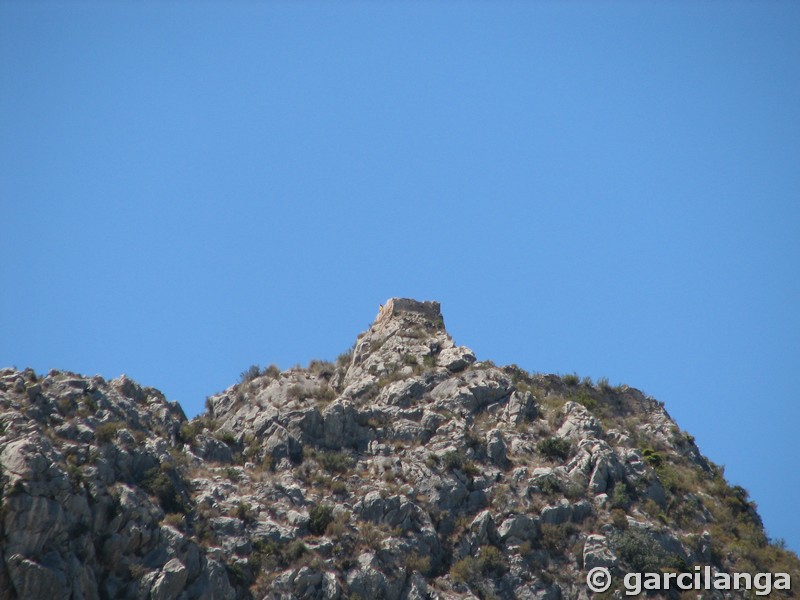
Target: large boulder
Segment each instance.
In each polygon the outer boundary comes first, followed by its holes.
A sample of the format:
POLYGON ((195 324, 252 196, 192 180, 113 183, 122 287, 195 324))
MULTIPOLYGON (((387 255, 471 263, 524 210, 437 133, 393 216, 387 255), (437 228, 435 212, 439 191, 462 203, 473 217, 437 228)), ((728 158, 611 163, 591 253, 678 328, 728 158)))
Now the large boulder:
POLYGON ((610 549, 606 536, 597 534, 590 534, 585 541, 583 551, 583 565, 585 570, 590 570, 597 567, 601 567, 610 568, 616 566, 618 560, 614 552, 610 549))

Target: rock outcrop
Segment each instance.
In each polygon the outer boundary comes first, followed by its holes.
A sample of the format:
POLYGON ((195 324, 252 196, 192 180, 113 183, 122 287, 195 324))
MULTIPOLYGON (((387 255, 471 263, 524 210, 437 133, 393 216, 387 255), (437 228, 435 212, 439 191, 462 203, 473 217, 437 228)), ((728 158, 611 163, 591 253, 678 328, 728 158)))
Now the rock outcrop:
MULTIPOLYGON (((0 477, 2 498, 0 584, 2 598, 85 600, 108 598, 167 600, 264 599, 589 598, 584 572, 602 566, 617 574, 632 570, 683 569, 709 564, 719 571, 783 571, 799 576, 797 557, 767 540, 755 509, 742 488, 732 487, 670 418, 662 404, 632 388, 550 375, 537 375, 483 361, 448 336, 438 303, 393 298, 383 306, 373 324, 337 362, 312 361, 307 369, 250 369, 239 383, 209 398, 206 412, 189 422, 177 404, 123 376, 112 381, 65 372, 0 371, 0 477)), ((743 591, 731 591, 708 597, 745 598, 743 591)))

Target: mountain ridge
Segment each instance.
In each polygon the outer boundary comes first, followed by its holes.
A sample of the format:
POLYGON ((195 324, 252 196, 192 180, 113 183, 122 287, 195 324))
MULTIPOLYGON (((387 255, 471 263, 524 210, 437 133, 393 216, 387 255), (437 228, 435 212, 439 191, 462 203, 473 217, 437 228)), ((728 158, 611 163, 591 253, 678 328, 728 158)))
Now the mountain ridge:
MULTIPOLYGON (((12 598, 340 598, 589 598, 584 571, 601 566, 620 576, 631 571, 685 571, 708 564, 717 572, 799 571, 797 556, 769 542, 755 508, 744 489, 726 484, 722 470, 702 456, 691 436, 680 430, 660 403, 633 388, 579 380, 576 376, 532 375, 515 366, 499 367, 454 342, 445 329, 439 303, 393 298, 382 306, 374 322, 336 362, 314 361, 305 369, 250 368, 236 384, 208 398, 205 413, 188 421, 180 405, 124 376, 108 381, 53 370, 42 378, 30 370, 0 370, 3 555, 0 586, 12 598)), ((744 593, 712 591, 708 598, 744 598, 744 593)))

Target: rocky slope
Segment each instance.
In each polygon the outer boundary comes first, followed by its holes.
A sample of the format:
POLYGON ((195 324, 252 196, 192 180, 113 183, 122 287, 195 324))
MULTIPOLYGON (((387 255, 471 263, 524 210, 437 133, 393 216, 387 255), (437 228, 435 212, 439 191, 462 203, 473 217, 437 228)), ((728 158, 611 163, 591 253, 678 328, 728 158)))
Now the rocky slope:
MULTIPOLYGON (((0 370, 0 479, 2 491, 0 587, 2 598, 49 599, 135 598, 145 600, 264 598, 284 599, 567 598, 611 597, 614 591, 591 595, 584 576, 591 567, 606 566, 617 576, 633 571, 691 571, 695 565, 711 565, 714 572, 787 572, 800 583, 800 563, 795 555, 768 541, 747 491, 726 484, 721 469, 702 457, 691 437, 678 428, 660 403, 634 389, 552 375, 532 375, 519 369, 480 362, 468 348, 456 346, 445 330, 438 303, 393 298, 382 309, 374 323, 336 363, 314 361, 305 369, 250 368, 239 383, 208 399, 206 413, 191 421, 159 392, 123 377, 110 381, 54 371, 45 376, 12 369, 0 370)), ((745 598, 745 593, 712 591, 705 598, 745 598)), ((771 597, 793 597, 782 590, 771 597)))

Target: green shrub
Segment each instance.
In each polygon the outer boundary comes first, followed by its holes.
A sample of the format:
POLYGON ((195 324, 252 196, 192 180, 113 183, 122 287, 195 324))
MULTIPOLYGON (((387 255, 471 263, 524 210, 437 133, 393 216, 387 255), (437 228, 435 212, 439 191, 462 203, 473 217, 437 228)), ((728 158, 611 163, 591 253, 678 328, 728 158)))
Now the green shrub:
POLYGON ((324 360, 316 359, 312 359, 309 363, 308 370, 317 375, 320 375, 324 377, 328 377, 332 376, 335 366, 334 364, 328 361, 324 360))
POLYGON ((502 575, 508 568, 504 557, 502 553, 498 548, 491 546, 484 546, 480 549, 478 557, 468 556, 460 560, 453 564, 450 570, 450 576, 455 582, 473 585, 479 583, 482 576, 496 577, 502 575))
POLYGON ((409 353, 402 356, 402 361, 403 365, 415 367, 419 364, 417 358, 413 353, 409 353))
POLYGON ((292 386, 287 390, 287 398, 295 400, 301 400, 305 395, 304 391, 303 386, 299 385, 300 384, 296 384, 292 386))
POLYGON ((312 394, 313 398, 323 403, 328 403, 336 398, 336 393, 330 386, 326 384, 317 387, 313 389, 312 394))
POLYGON ((370 522, 367 522, 360 526, 359 531, 360 538, 366 546, 376 552, 380 551, 382 549, 384 540, 388 537, 388 534, 384 531, 370 522))
POLYGON ((628 486, 624 482, 619 482, 615 484, 610 497, 610 503, 613 508, 626 509, 631 505, 632 500, 628 486))
POLYGON ((577 527, 572 523, 568 522, 560 525, 555 525, 547 523, 542 524, 540 528, 539 543, 541 547, 554 554, 563 554, 566 550, 569 544, 569 538, 577 531, 577 527))
POLYGON ((430 570, 431 562, 429 556, 419 556, 415 551, 405 556, 404 566, 407 574, 418 572, 422 574, 427 574, 430 570))
POLYGON ((216 438, 229 446, 232 446, 236 444, 236 439, 234 434, 230 431, 222 430, 224 431, 219 431, 214 434, 216 438))
POLYGON ((656 469, 663 465, 663 457, 656 451, 651 448, 644 448, 642 452, 644 460, 652 467, 656 469))
POLYGON ((169 513, 185 513, 186 509, 179 493, 170 474, 155 467, 146 472, 141 486, 149 493, 155 496, 164 510, 169 513))
POLYGON ((228 575, 228 578, 235 587, 247 587, 251 581, 251 577, 248 569, 246 569, 244 565, 239 563, 229 563, 224 565, 228 575))
POLYGON ((319 504, 312 507, 309 512, 309 529, 312 534, 317 535, 323 535, 327 527, 333 520, 333 510, 331 506, 323 504, 319 504))
POLYGON ((283 555, 288 564, 297 560, 307 552, 306 546, 299 540, 295 539, 288 543, 285 548, 283 555))
POLYGON ((185 522, 185 518, 183 514, 177 513, 167 513, 164 518, 164 523, 173 527, 179 530, 183 529, 185 522))
POLYGON ((570 480, 564 481, 560 480, 556 475, 551 475, 543 477, 537 480, 537 484, 542 494, 551 496, 558 494, 562 495, 570 499, 577 499, 585 496, 585 488, 581 485, 570 480))
POLYGON ((577 386, 581 380, 577 374, 573 373, 573 374, 562 375, 562 380, 566 385, 573 386, 577 386))
POLYGON ((392 368, 392 370, 378 379, 377 384, 378 388, 382 389, 392 383, 402 380, 406 376, 398 369, 396 369, 396 365, 391 364, 387 367, 392 368))
POLYGON ((123 424, 117 421, 111 421, 98 425, 95 431, 95 436, 96 440, 99 444, 103 444, 111 442, 115 438, 118 431, 122 428, 123 424))
POLYGON ((589 410, 594 410, 597 406, 597 401, 588 392, 584 390, 580 390, 569 398, 574 401, 579 403, 589 410))
POLYGON ((778 550, 787 550, 788 546, 786 540, 783 538, 769 538, 769 545, 778 550))
POLYGON ((332 480, 330 483, 329 488, 334 495, 343 496, 347 494, 347 488, 345 483, 341 481, 337 480, 332 480))
POLYGON ((252 524, 255 520, 255 515, 253 514, 251 506, 249 504, 240 501, 236 506, 233 511, 233 516, 241 520, 246 524, 252 524))
POLYGON ((351 348, 338 356, 336 360, 336 365, 343 368, 348 366, 352 358, 353 353, 355 348, 351 348))
POLYGON ((143 565, 139 563, 131 563, 128 567, 129 573, 132 580, 137 581, 146 575, 148 572, 147 568, 143 565))
POLYGON ((57 401, 57 406, 60 413, 65 416, 69 415, 73 408, 73 403, 71 398, 69 396, 61 398, 57 401))
POLYGON ((181 442, 187 444, 192 444, 197 435, 202 431, 203 423, 198 420, 184 422, 180 427, 178 437, 181 442))
POLYGON ((325 535, 337 541, 341 541, 347 532, 351 514, 343 510, 325 527, 325 535))
POLYGON ((441 458, 442 463, 447 470, 451 470, 462 469, 464 465, 464 458, 463 453, 453 450, 445 453, 441 458))
POLYGON ((287 544, 283 544, 272 540, 259 540, 253 543, 254 549, 249 560, 258 570, 274 570, 278 568, 285 568, 300 559, 308 550, 301 540, 295 539, 287 544))
POLYGON ((503 574, 508 568, 504 557, 501 551, 497 548, 493 546, 483 546, 480 550, 479 559, 481 572, 485 575, 498 576, 503 574))
POLYGON ((67 468, 67 472, 70 482, 75 490, 79 490, 83 483, 83 474, 79 466, 70 464, 67 468))
POLYGON ((731 512, 734 517, 738 517, 742 515, 748 515, 756 510, 756 504, 750 500, 748 491, 744 487, 737 485, 730 487, 728 492, 724 498, 724 503, 731 512))
POLYGON ((684 467, 674 466, 668 463, 663 455, 651 448, 644 448, 642 452, 644 460, 654 469, 663 487, 668 491, 674 494, 684 491, 691 491, 693 477, 692 473, 684 467))
POLYGON ((620 530, 627 530, 629 527, 629 523, 625 511, 621 508, 613 508, 611 511, 611 520, 614 527, 620 530))
POLYGON ((630 528, 613 537, 613 545, 619 557, 628 564, 633 572, 658 572, 662 566, 667 564, 667 555, 658 543, 646 533, 638 529, 630 528))
POLYGON ((453 564, 450 570, 450 577, 457 583, 464 583, 470 585, 474 584, 478 581, 481 574, 481 566, 479 561, 471 555, 459 560, 453 564))
POLYGON ((327 471, 333 473, 346 473, 352 467, 352 460, 347 454, 340 452, 318 452, 315 457, 321 466, 327 471))
POLYGON ((537 445, 538 452, 551 459, 559 459, 564 460, 568 458, 571 450, 571 445, 569 441, 562 438, 550 437, 540 441, 537 445))
POLYGON ((80 402, 85 410, 89 411, 90 413, 95 412, 98 410, 97 400, 91 395, 87 394, 84 394, 81 399, 80 402))
POLYGON ((246 383, 255 379, 260 376, 260 368, 254 364, 240 374, 240 383, 246 383))
POLYGON ((554 495, 562 492, 562 485, 556 476, 546 476, 537 481, 540 492, 546 495, 554 495))

